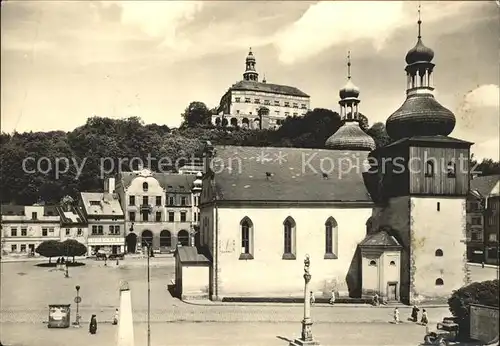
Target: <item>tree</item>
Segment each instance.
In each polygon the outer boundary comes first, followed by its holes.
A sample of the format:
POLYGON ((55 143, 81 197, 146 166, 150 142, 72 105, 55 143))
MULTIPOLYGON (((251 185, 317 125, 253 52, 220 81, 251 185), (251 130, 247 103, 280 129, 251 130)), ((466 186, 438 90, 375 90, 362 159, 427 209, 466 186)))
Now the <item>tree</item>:
POLYGON ((466 286, 462 287, 454 292, 448 300, 449 309, 453 316, 457 317, 459 326, 459 337, 463 340, 470 338, 470 320, 469 309, 471 304, 478 304, 495 307, 499 307, 498 287, 498 279, 489 281, 475 282, 466 286))
POLYGON ((484 158, 478 165, 478 162, 474 157, 472 154, 470 165, 471 169, 475 169, 473 173, 480 172, 478 176, 486 176, 500 174, 500 162, 495 161, 491 159, 488 159, 484 158))
POLYGON ((378 148, 385 146, 391 143, 393 141, 392 140, 387 133, 386 130, 385 124, 381 122, 378 122, 374 124, 365 132, 369 135, 375 140, 376 146, 378 148))
POLYGON ((46 240, 48 241, 44 241, 40 244, 38 246, 35 251, 37 253, 44 257, 48 257, 49 259, 49 263, 51 263, 51 258, 54 257, 58 257, 63 255, 60 242, 55 240, 46 240))
POLYGON ((87 253, 87 249, 85 245, 73 239, 68 239, 66 240, 59 245, 61 245, 61 249, 65 256, 68 257, 73 257, 73 264, 75 261, 75 256, 82 256, 86 254, 87 253))
POLYGON ((206 125, 211 123, 211 112, 203 102, 197 101, 192 101, 182 114, 183 122, 182 127, 195 127, 201 125, 206 125))

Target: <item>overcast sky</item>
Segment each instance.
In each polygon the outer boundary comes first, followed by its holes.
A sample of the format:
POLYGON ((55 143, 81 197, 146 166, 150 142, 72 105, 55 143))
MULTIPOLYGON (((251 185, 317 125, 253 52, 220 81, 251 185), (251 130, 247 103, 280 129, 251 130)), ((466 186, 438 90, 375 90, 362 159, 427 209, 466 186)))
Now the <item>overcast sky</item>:
MULTIPOLYGON (((361 110, 372 123, 384 120, 404 102, 406 82, 404 56, 415 45, 417 33, 417 2, 347 1, 321 2, 167 1, 116 2, 80 1, 2 1, 1 20, 1 131, 71 130, 83 124, 92 115, 116 118, 139 116, 146 122, 176 126, 180 125, 180 114, 190 101, 199 100, 213 108, 230 85, 241 79, 248 47, 252 46, 257 62, 257 71, 271 83, 294 85, 311 96, 311 106, 338 110, 338 90, 346 81, 346 53, 351 49, 353 82, 361 89, 361 110)), ((495 1, 436 2, 422 1, 422 34, 424 43, 435 50, 435 83, 437 99, 457 115, 457 125, 452 135, 475 142, 475 155, 498 158, 499 134, 499 7, 495 1)))

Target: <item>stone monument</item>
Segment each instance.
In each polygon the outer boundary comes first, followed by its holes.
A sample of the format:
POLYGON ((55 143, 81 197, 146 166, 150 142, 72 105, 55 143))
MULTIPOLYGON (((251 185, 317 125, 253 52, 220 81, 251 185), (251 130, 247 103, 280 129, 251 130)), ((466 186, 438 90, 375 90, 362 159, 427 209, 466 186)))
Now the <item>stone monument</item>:
POLYGON ((128 283, 124 280, 120 286, 120 303, 118 325, 117 342, 117 346, 134 346, 134 341, 133 318, 132 314, 131 293, 128 283))
POLYGON ((319 342, 315 341, 312 334, 312 322, 310 314, 311 314, 311 300, 309 288, 309 283, 311 279, 311 275, 309 271, 310 261, 309 255, 306 255, 304 262, 304 274, 303 276, 305 281, 304 292, 304 317, 302 321, 302 326, 301 337, 294 340, 295 341, 290 342, 289 346, 320 346, 319 342))

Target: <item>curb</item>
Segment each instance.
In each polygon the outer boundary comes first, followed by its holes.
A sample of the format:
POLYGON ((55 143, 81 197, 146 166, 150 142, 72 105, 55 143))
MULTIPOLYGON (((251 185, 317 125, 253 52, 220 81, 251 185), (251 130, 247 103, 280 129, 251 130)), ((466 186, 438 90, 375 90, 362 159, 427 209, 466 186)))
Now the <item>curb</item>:
MULTIPOLYGON (((485 268, 497 269, 497 271, 500 267, 499 265, 489 264, 484 264, 484 268, 485 268)), ((482 264, 478 263, 468 263, 468 266, 481 267, 482 267, 482 264)))

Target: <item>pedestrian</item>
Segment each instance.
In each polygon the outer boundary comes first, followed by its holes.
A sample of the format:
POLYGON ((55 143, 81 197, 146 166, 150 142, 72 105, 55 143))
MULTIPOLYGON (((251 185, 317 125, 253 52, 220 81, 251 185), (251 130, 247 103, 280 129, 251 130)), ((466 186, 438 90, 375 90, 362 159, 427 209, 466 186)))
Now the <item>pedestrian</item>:
POLYGON ((97 321, 96 316, 94 313, 91 318, 89 326, 89 330, 90 334, 96 334, 97 330, 97 321))
POLYGON ((314 305, 315 301, 315 297, 312 291, 310 291, 310 304, 313 305, 314 305))
POLYGON ((60 268, 60 257, 59 257, 56 262, 56 269, 59 270, 60 268))
POLYGON ((426 309, 423 309, 422 311, 421 324, 425 326, 427 326, 428 322, 428 318, 426 309))
POLYGON ((336 297, 335 299, 335 292, 333 289, 331 292, 331 297, 329 303, 332 305, 334 305, 336 297))
POLYGON ((417 306, 415 304, 412 309, 411 318, 411 319, 413 322, 417 322, 418 320, 418 314, 419 310, 417 306))
POLYGON ((119 266, 119 260, 117 257, 116 261, 116 265, 119 266))
POLYGON ((379 297, 377 293, 375 293, 375 295, 373 297, 373 304, 374 306, 378 306, 379 304, 379 297))
POLYGON ((116 325, 118 324, 118 320, 119 314, 118 307, 115 311, 115 314, 113 319, 113 323, 111 324, 116 325))
POLYGON ((400 317, 398 308, 396 307, 394 310, 393 314, 394 322, 395 324, 399 324, 400 322, 400 317))
POLYGON ((484 268, 485 266, 485 264, 483 260, 481 263, 481 267, 484 268))

